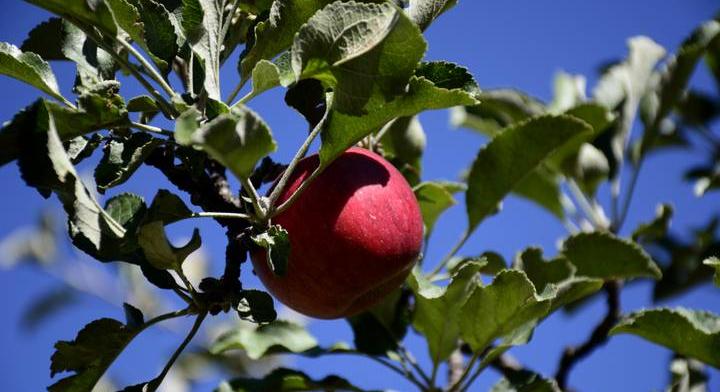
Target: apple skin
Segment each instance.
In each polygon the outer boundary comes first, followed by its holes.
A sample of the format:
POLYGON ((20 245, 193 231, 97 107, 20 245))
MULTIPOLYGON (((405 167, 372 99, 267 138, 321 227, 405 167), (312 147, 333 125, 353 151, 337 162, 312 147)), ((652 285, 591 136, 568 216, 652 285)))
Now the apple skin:
MULTIPOLYGON (((423 234, 423 221, 414 193, 400 172, 380 156, 365 149, 353 147, 334 160, 305 190, 289 209, 273 218, 273 224, 279 224, 289 232, 291 250, 286 275, 276 276, 267 265, 265 249, 259 248, 251 251, 251 259, 256 273, 267 288, 282 303, 307 316, 324 319, 331 319, 351 316, 368 309, 402 284, 417 260, 421 251, 423 234)), ((277 204, 287 200, 319 164, 318 155, 313 155, 300 160, 277 204)))

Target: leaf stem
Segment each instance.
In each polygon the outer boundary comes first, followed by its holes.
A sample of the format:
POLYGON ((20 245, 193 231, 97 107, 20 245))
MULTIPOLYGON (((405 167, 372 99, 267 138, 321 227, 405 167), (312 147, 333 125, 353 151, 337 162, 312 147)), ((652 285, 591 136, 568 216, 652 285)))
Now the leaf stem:
MULTIPOLYGON (((223 45, 227 34, 232 23, 233 17, 237 10, 239 6, 240 2, 239 0, 233 0, 233 6, 231 10, 223 24, 221 32, 219 38, 219 43, 221 46, 223 45)), ((220 50, 217 54, 220 55, 220 50)), ((218 58, 218 63, 220 62, 218 58)))
POLYGON ((198 331, 208 312, 202 312, 197 317, 190 331, 179 347, 175 351, 163 369, 159 376, 152 380, 148 385, 148 392, 153 392, 157 390, 172 367, 178 358, 190 342, 194 337, 198 331))
POLYGON ((568 178, 567 180, 568 186, 575 199, 587 217, 597 229, 607 229, 609 225, 606 218, 598 211, 598 206, 591 202, 573 179, 568 178))
POLYGON ((448 388, 448 392, 453 392, 459 390, 459 389, 463 382, 467 377, 477 361, 481 355, 481 351, 476 351, 472 356, 468 362, 458 380, 448 388))
POLYGON ((287 209, 289 206, 307 186, 322 171, 323 165, 321 164, 313 172, 309 177, 305 179, 298 189, 276 210, 274 210, 275 204, 284 190, 290 178, 296 167, 306 154, 310 146, 316 137, 320 134, 326 123, 331 109, 331 105, 328 106, 323 117, 313 129, 298 150, 286 169, 283 173, 269 197, 268 203, 271 209, 269 216, 271 217, 287 209))
MULTIPOLYGON (((242 79, 241 79, 225 101, 228 106, 235 99, 242 89, 247 82, 249 80, 244 78, 242 79)), ((239 103, 232 104, 231 107, 233 107, 237 106, 237 105, 242 102, 237 102, 239 103)))
POLYGON ((416 386, 422 391, 427 390, 427 386, 424 385, 406 369, 404 370, 383 359, 378 357, 357 352, 360 354, 384 366, 398 374, 404 377, 416 386))
POLYGON ((241 213, 219 212, 196 212, 191 215, 191 218, 211 218, 240 219, 254 221, 254 217, 250 215, 241 213))
POLYGON ((624 201, 618 215, 613 223, 612 228, 612 232, 619 232, 625 222, 634 193, 639 177, 640 171, 645 160, 643 155, 638 162, 633 172, 624 201))
POLYGON ((165 80, 146 58, 127 41, 121 38, 116 37, 115 40, 137 59, 148 74, 152 79, 156 81, 169 96, 173 97, 177 95, 173 89, 165 80))
POLYGON ((136 122, 132 122, 130 127, 146 132, 158 134, 166 136, 173 136, 174 132, 172 131, 153 126, 136 122))
POLYGON ((141 330, 146 329, 160 322, 171 319, 183 316, 190 314, 191 308, 184 309, 160 315, 147 321, 141 326, 141 330))
POLYGON ((470 232, 467 228, 461 236, 459 240, 448 253, 441 261, 432 271, 428 276, 428 278, 431 278, 440 272, 467 241, 469 238, 470 232))
POLYGON ((190 292, 193 297, 193 301, 194 301, 195 293, 196 293, 195 289, 185 274, 181 267, 179 267, 174 270, 180 278, 183 283, 186 287, 185 288, 190 292))

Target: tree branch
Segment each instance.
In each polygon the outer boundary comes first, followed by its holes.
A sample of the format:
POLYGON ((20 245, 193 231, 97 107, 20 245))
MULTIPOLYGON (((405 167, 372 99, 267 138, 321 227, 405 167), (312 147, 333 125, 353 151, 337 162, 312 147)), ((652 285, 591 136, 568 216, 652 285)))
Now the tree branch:
MULTIPOLYGON (((167 177, 170 182, 180 190, 189 194, 192 203, 206 211, 213 212, 220 212, 243 213, 239 199, 233 196, 224 173, 224 169, 220 169, 217 163, 210 161, 206 161, 206 170, 199 173, 191 170, 183 164, 175 165, 176 151, 175 146, 167 145, 156 148, 148 158, 145 163, 158 169, 167 177)), ((234 227, 238 231, 242 231, 249 224, 241 220, 217 217, 216 222, 225 227, 234 227)))
POLYGON ((596 326, 588 339, 581 345, 574 347, 567 347, 564 352, 559 364, 555 377, 561 390, 567 390, 567 384, 570 372, 577 363, 589 355, 595 350, 607 342, 610 329, 614 326, 619 319, 621 313, 620 300, 620 283, 617 281, 609 281, 604 284, 604 289, 607 295, 607 303, 608 309, 606 315, 600 323, 596 326))

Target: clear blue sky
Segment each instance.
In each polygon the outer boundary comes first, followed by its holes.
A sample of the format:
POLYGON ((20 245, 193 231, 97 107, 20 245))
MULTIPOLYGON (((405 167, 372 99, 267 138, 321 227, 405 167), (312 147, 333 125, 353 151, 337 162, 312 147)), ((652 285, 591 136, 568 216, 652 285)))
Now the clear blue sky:
MULTIPOLYGON (((712 17, 718 4, 715 0, 610 0, 604 1, 542 0, 491 1, 461 0, 460 5, 436 22, 427 33, 430 47, 427 58, 453 61, 468 67, 483 88, 516 87, 542 99, 550 99, 553 74, 560 70, 587 75, 589 87, 595 85, 597 65, 626 55, 625 39, 633 35, 648 35, 672 52, 697 24, 712 17)), ((4 355, 0 356, 0 389, 11 391, 38 391, 49 385, 49 360, 55 340, 73 338, 77 330, 91 320, 102 317, 122 318, 121 310, 94 299, 85 299, 37 332, 21 331, 18 321, 23 309, 38 295, 56 286, 57 282, 29 267, 0 272, 0 301, 3 311, 0 340, 4 355)), ((583 391, 637 391, 660 390, 666 385, 669 352, 632 336, 619 336, 576 367, 569 384, 583 391)), ((653 216, 656 204, 668 201, 675 204, 674 231, 685 234, 692 226, 704 223, 720 206, 718 193, 698 199, 693 196, 691 184, 682 181, 683 169, 703 158, 681 150, 650 159, 640 180, 627 228, 653 216)), ((471 255, 494 249, 509 259, 528 245, 539 245, 549 254, 556 253, 556 240, 564 236, 564 228, 550 216, 527 202, 510 197, 501 213, 483 223, 461 253, 471 255)), ((538 328, 532 343, 512 351, 526 366, 546 374, 553 374, 564 345, 581 342, 604 313, 604 303, 596 301, 574 316, 556 314, 538 328)), ((470 162, 485 139, 469 131, 449 129, 447 112, 439 111, 420 116, 428 136, 424 179, 454 179, 470 162)), ((22 225, 30 224, 42 209, 59 207, 55 197, 47 201, 22 183, 15 163, 0 168, 1 237, 22 225)), ((125 352, 110 372, 126 385, 152 378, 181 338, 161 330, 147 332, 125 352)), ((334 357, 330 359, 298 359, 295 364, 315 377, 335 373, 348 377, 362 387, 410 390, 410 385, 384 369, 361 359, 334 357)), ((306 128, 298 115, 282 106, 282 91, 274 91, 254 100, 252 106, 268 121, 281 145, 275 157, 286 161, 298 146, 306 128)), ((31 28, 48 17, 46 13, 20 1, 3 1, 0 17, 0 40, 20 45, 31 28)), ((432 265, 454 242, 466 225, 462 204, 440 220, 429 248, 427 263, 432 265)), ((17 110, 31 103, 39 94, 25 85, 0 76, 0 121, 8 121, 17 110)), ((707 284, 664 304, 708 309, 720 313, 720 291, 707 284)), ((221 271, 224 252, 224 235, 212 222, 199 223, 206 248, 211 256, 214 271, 221 271)), ((349 327, 343 320, 311 322, 310 327, 323 343, 352 340, 349 327)), ((124 189, 151 198, 158 187, 170 187, 153 169, 145 168, 124 189)), ((624 312, 651 306, 651 285, 643 282, 625 290, 622 299, 624 312)), ((69 95, 74 70, 67 64, 52 64, 64 91, 69 95)), ((427 367, 426 350, 417 337, 410 337, 409 346, 427 367)), ((237 80, 234 61, 224 70, 225 92, 231 89, 237 80)), ((488 370, 472 390, 487 390, 499 376, 488 370)), ((714 86, 704 70, 693 79, 695 85, 710 92, 714 86)), ((126 83, 121 90, 127 98, 141 93, 136 84, 126 83)), ((720 372, 712 372, 711 389, 720 389, 720 372)), ((190 225, 177 225, 177 235, 187 235, 190 225)), ((245 268, 245 277, 249 286, 258 284, 245 268)), ((210 390, 218 380, 212 380, 197 389, 210 390)))

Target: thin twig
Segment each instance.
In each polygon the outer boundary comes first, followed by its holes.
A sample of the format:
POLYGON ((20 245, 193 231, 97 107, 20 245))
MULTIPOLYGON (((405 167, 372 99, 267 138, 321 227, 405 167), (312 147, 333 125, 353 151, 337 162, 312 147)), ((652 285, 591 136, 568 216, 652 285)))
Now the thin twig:
POLYGON ((498 371, 507 378, 509 378, 515 374, 524 370, 523 366, 514 358, 507 354, 505 354, 498 357, 490 362, 490 366, 498 371))
POLYGON ((617 281, 609 281, 605 283, 604 288, 607 295, 607 305, 608 309, 606 314, 602 321, 595 327, 590 336, 584 343, 578 346, 566 348, 560 361, 555 377, 559 386, 563 391, 567 389, 568 376, 573 367, 581 360, 586 357, 599 347, 606 343, 609 332, 619 319, 621 311, 620 304, 620 283, 617 281))
POLYGON ((198 315, 193 326, 188 334, 179 347, 175 351, 172 356, 163 369, 159 376, 148 383, 148 391, 152 392, 156 391, 178 358, 193 338, 198 331, 208 312, 203 312, 198 315))
MULTIPOLYGON (((226 100, 226 104, 230 105, 231 102, 235 99, 249 79, 243 78, 238 82, 238 83, 229 96, 226 100)), ((231 105, 231 107, 235 107, 241 103, 242 102, 238 102, 236 103, 231 105)))
POLYGON ((459 240, 448 253, 441 261, 433 270, 428 276, 428 278, 432 278, 432 277, 440 272, 467 241, 469 238, 470 231, 466 229, 461 236, 459 240))
POLYGON ((568 186, 575 199, 587 217, 597 229, 608 229, 608 222, 598 211, 598 206, 591 202, 573 179, 567 179, 568 186))
POLYGON ((464 369, 460 375, 454 382, 450 383, 450 387, 448 388, 448 392, 453 392, 459 390, 460 387, 469 374, 482 353, 478 351, 472 354, 472 356, 468 362, 464 369))

